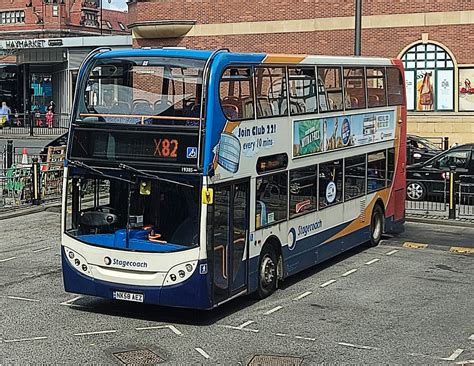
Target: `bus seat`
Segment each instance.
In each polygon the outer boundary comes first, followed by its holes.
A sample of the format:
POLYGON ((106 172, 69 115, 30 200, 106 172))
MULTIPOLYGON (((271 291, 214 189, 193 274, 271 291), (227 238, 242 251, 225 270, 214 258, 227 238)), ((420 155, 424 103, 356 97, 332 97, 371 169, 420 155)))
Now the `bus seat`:
POLYGON ((116 103, 116 107, 115 110, 117 114, 130 114, 130 107, 128 103, 123 101, 119 101, 116 103))
POLYGON ((358 98, 354 97, 350 97, 351 107, 352 108, 358 108, 359 106, 359 102, 358 98))
POLYGON ((265 97, 258 97, 257 102, 257 109, 260 113, 260 116, 271 116, 273 115, 272 111, 272 107, 269 100, 265 97))
POLYGON ((133 106, 133 114, 148 115, 152 115, 155 113, 154 112, 149 103, 150 102, 144 101, 134 101, 133 106))
POLYGON ((369 107, 378 106, 380 105, 380 98, 376 95, 369 95, 368 98, 368 103, 369 107))
POLYGON ((154 103, 154 114, 159 115, 170 116, 174 116, 175 114, 174 105, 172 104, 168 101, 159 100, 154 103))
POLYGON ((234 119, 238 119, 240 117, 239 114, 239 109, 236 105, 232 104, 222 104, 222 108, 224 112, 225 116, 232 120, 234 119))

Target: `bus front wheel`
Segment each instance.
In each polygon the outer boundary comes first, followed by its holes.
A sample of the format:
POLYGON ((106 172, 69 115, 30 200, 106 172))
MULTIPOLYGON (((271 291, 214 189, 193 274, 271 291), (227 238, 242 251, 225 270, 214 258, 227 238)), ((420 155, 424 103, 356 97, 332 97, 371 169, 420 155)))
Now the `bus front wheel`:
POLYGON ((259 266, 259 276, 257 292, 256 294, 259 299, 265 298, 275 291, 277 286, 277 256, 274 249, 271 245, 265 245, 262 250, 260 257, 259 266))
POLYGON ((384 225, 384 215, 382 207, 378 204, 376 204, 372 212, 370 230, 370 246, 377 246, 379 243, 382 237, 384 225))

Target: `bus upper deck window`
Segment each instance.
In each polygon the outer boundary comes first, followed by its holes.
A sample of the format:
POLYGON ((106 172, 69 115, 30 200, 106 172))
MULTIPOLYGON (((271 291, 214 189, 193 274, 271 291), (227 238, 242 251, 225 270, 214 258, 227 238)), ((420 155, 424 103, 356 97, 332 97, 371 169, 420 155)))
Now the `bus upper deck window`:
POLYGON ((341 69, 337 67, 318 67, 317 71, 319 83, 320 83, 318 96, 319 100, 319 108, 320 112, 331 111, 338 111, 343 109, 343 97, 342 88, 341 69))
POLYGON ((364 72, 364 68, 359 67, 355 68, 344 68, 344 80, 345 102, 346 109, 357 109, 366 108, 365 85, 364 72))
POLYGON ((289 85, 290 107, 290 115, 296 115, 310 113, 317 113, 316 92, 316 80, 314 67, 306 67, 302 68, 288 68, 289 76, 289 85))
POLYGON ((404 92, 403 87, 404 89, 403 79, 400 70, 392 67, 392 68, 386 68, 387 83, 388 105, 392 106, 397 105, 402 105, 404 102, 403 98, 404 92))
POLYGON ((253 88, 251 76, 251 67, 243 68, 232 67, 225 70, 221 78, 219 86, 219 94, 222 110, 227 119, 232 120, 238 120, 253 119, 254 115, 253 88))
POLYGON ((378 107, 386 105, 386 93, 385 76, 385 72, 384 68, 366 68, 367 82, 368 107, 378 107))
POLYGON ((272 68, 268 67, 259 67, 255 69, 255 77, 257 108, 257 117, 259 118, 280 116, 287 115, 288 111, 287 105, 286 88, 287 90, 286 81, 285 68, 281 67, 272 68))

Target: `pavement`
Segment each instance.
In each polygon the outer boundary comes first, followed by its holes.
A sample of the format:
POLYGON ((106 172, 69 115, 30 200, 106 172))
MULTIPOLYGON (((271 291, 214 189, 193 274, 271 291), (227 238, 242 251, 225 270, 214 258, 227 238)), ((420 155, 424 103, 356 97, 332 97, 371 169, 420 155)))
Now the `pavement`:
POLYGON ((128 364, 162 363, 170 365, 206 364, 247 365, 283 363, 283 357, 293 365, 332 364, 408 364, 465 365, 474 363, 474 280, 473 255, 448 250, 454 246, 473 247, 474 228, 407 222, 404 234, 391 238, 387 237, 375 248, 359 247, 313 268, 287 279, 276 293, 261 302, 243 296, 211 311, 197 311, 136 304, 65 293, 62 284, 60 261, 60 216, 58 212, 45 211, 1 221, 2 235, 0 239, 0 305, 2 312, 0 335, 0 364, 128 364), (274 362, 263 363, 263 357, 274 362))

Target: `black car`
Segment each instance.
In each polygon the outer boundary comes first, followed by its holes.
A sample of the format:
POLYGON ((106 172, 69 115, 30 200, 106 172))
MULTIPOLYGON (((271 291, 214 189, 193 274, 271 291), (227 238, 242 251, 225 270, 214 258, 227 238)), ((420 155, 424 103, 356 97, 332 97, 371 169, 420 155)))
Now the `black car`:
POLYGON ((420 201, 428 197, 445 195, 448 189, 449 176, 448 172, 454 168, 458 180, 462 180, 474 176, 474 144, 465 144, 456 146, 439 154, 423 163, 408 165, 406 174, 407 180, 407 197, 409 200, 420 201))
POLYGON ((415 135, 407 135, 407 165, 418 163, 422 163, 432 158, 443 151, 440 146, 425 138, 415 135))

